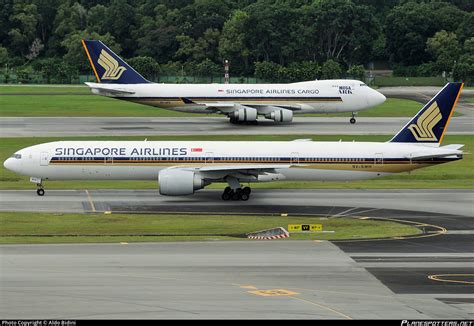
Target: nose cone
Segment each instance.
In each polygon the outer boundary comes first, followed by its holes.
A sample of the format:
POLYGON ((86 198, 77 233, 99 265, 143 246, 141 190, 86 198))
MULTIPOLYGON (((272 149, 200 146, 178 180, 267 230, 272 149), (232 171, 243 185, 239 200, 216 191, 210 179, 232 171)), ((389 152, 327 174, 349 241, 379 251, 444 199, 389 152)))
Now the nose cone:
POLYGON ((9 159, 5 160, 3 164, 6 169, 11 170, 12 170, 13 166, 14 165, 13 160, 12 158, 7 158, 9 159))
POLYGON ((386 101, 386 97, 382 94, 379 92, 375 90, 373 90, 372 95, 371 95, 373 99, 372 100, 372 105, 375 106, 382 104, 386 101))

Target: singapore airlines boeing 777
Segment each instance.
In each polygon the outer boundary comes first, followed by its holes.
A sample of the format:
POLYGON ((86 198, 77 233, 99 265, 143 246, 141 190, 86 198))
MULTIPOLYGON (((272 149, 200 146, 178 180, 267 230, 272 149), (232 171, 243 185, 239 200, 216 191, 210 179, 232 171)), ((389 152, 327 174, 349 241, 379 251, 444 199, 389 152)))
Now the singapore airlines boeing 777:
POLYGON ((189 195, 211 183, 220 182, 229 183, 222 195, 223 200, 249 200, 250 187, 242 187, 240 183, 265 182, 277 180, 353 180, 375 178, 462 159, 461 145, 440 146, 451 116, 462 89, 462 83, 449 83, 432 99, 388 142, 323 142, 303 141, 277 142, 167 141, 60 141, 36 145, 19 150, 3 163, 6 168, 17 173, 31 177, 30 181, 36 183, 38 196, 44 195, 43 180, 99 179, 158 180, 160 194, 174 196, 189 195))
POLYGON ((83 45, 96 77, 97 83, 87 82, 93 93, 118 99, 176 111, 195 113, 218 113, 226 115, 232 123, 249 123, 257 121, 258 116, 273 120, 277 123, 286 122, 291 122, 294 114, 352 112, 351 123, 356 123, 355 114, 359 111, 382 104, 385 100, 385 96, 358 80, 331 80, 309 81, 286 84, 159 84, 148 81, 100 41, 92 40, 82 40, 83 45))

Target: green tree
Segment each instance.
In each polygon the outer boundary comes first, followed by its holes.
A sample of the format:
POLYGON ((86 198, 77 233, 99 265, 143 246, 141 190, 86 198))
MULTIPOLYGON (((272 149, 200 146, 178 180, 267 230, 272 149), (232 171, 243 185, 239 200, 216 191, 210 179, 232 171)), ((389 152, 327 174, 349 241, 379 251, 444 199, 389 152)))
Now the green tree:
POLYGON ((391 61, 408 65, 416 65, 430 60, 429 53, 424 50, 428 38, 433 36, 436 32, 444 29, 448 32, 454 32, 460 22, 464 20, 467 13, 452 5, 444 2, 439 1, 421 2, 407 1, 393 8, 387 15, 386 24, 387 49, 391 56, 391 61))
POLYGON ((1 46, 0 47, 0 69, 2 69, 4 65, 6 65, 9 61, 9 57, 7 49, 1 46))
MULTIPOLYGON (((470 37, 472 38, 465 40, 463 48, 463 52, 458 61, 458 64, 466 64, 471 66, 469 67, 474 67, 474 37, 470 37)), ((458 75, 460 70, 466 72, 461 75, 465 77, 465 80, 472 82, 474 81, 474 76, 468 74, 473 71, 465 68, 467 67, 457 67, 458 71, 458 75)))
POLYGON ((300 23, 302 27, 301 36, 304 41, 303 46, 307 48, 303 51, 308 51, 312 55, 314 59, 326 60, 330 58, 340 60, 342 59, 349 63, 356 61, 365 60, 371 55, 375 40, 380 33, 380 28, 378 23, 375 19, 373 9, 363 5, 359 5, 350 0, 323 0, 312 2, 302 13, 303 19, 300 23))
POLYGON ((135 42, 136 51, 133 55, 144 56, 150 56, 160 63, 167 62, 173 59, 176 53, 179 44, 177 40, 177 36, 184 33, 180 31, 178 22, 185 18, 180 17, 179 11, 171 9, 162 4, 156 5, 155 0, 144 4, 138 9, 137 28, 133 29, 131 33, 135 42))
POLYGON ((329 59, 322 65, 321 72, 321 78, 324 79, 336 79, 341 78, 342 73, 342 69, 341 65, 337 62, 331 59, 329 59))
POLYGON ((474 81, 474 65, 466 63, 459 63, 454 66, 453 73, 453 78, 458 81, 470 82, 474 81))
POLYGON ((435 68, 440 72, 444 71, 447 72, 451 72, 454 65, 460 54, 460 45, 458 41, 455 33, 449 33, 445 30, 441 30, 432 37, 427 39, 426 45, 426 49, 435 59, 435 68))
POLYGON ((205 60, 201 62, 194 65, 194 71, 193 71, 196 76, 211 76, 220 73, 222 70, 222 68, 211 60, 209 59, 205 59, 205 60))
POLYGON ((152 79, 156 78, 160 71, 160 67, 159 65, 153 58, 145 56, 138 56, 140 57, 135 57, 127 60, 127 63, 131 66, 147 79, 152 79))
POLYGON ((254 74, 256 78, 262 79, 270 82, 277 81, 279 77, 279 71, 280 65, 277 64, 273 62, 268 61, 265 61, 261 62, 255 62, 255 72, 254 74))
POLYGON ((29 49, 36 37, 36 31, 38 23, 38 17, 37 6, 34 4, 22 3, 22 1, 18 1, 13 6, 11 16, 8 18, 12 27, 8 32, 9 40, 9 48, 13 55, 24 56, 29 53, 29 49))
POLYGON ((222 33, 220 38, 218 51, 222 59, 226 59, 238 65, 243 65, 244 71, 248 71, 249 67, 249 60, 250 52, 247 35, 249 26, 249 14, 240 10, 236 10, 226 22, 223 27, 222 33))
POLYGON ((365 70, 363 65, 351 65, 347 71, 348 76, 349 76, 356 79, 361 81, 365 81, 365 70))
POLYGON ((64 2, 59 6, 55 20, 55 25, 56 27, 54 31, 55 37, 63 39, 72 33, 76 33, 78 31, 85 30, 87 26, 87 17, 88 15, 87 10, 84 6, 77 2, 72 3, 72 0, 69 0, 64 2))

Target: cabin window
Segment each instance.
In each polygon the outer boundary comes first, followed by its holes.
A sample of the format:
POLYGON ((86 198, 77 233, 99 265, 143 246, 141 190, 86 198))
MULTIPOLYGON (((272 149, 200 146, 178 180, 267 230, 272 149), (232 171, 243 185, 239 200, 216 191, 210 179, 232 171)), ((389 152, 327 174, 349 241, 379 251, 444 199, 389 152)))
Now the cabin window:
POLYGON ((14 154, 10 157, 16 159, 21 159, 22 157, 22 155, 20 154, 14 154))

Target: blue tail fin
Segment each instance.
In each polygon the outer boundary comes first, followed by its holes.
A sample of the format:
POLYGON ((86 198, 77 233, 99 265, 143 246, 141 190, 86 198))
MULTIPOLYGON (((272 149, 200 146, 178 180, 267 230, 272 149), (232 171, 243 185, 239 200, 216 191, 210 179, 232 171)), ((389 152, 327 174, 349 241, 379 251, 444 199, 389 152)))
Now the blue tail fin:
POLYGON ((136 84, 151 83, 143 77, 104 44, 100 41, 96 40, 81 40, 88 57, 97 79, 101 83, 128 84, 136 84))
POLYGON ((408 143, 419 143, 439 145, 441 142, 461 92, 463 85, 462 83, 449 83, 440 91, 419 111, 415 117, 410 120, 389 142, 408 143))

